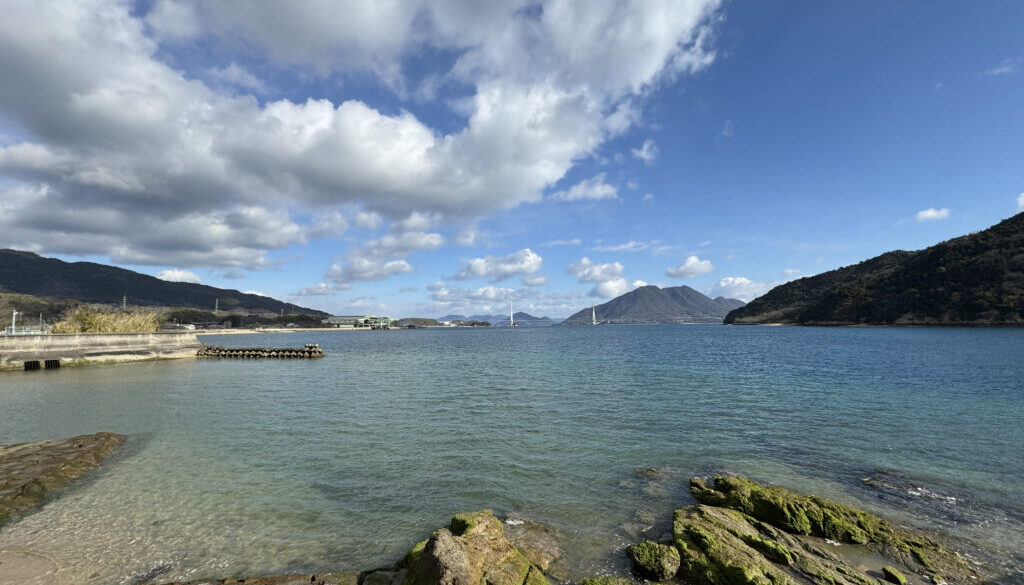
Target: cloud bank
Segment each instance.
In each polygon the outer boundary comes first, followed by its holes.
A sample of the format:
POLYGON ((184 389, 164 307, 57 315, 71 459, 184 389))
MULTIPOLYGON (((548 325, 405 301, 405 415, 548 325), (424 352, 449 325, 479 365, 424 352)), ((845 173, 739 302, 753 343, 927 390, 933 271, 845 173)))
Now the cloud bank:
MULTIPOLYGON (((300 1, 252 6, 228 1, 159 0, 145 14, 125 0, 56 0, 10 4, 0 22, 0 76, 13 82, 0 93, 0 109, 8 122, 0 133, 0 244, 52 253, 107 255, 117 263, 254 268, 269 265, 268 252, 343 232, 352 216, 357 227, 375 230, 381 217, 395 221, 415 213, 433 214, 441 221, 463 221, 539 199, 579 162, 637 122, 639 104, 652 87, 707 67, 716 57, 710 45, 717 0, 662 0, 636 5, 618 2, 433 2, 373 3, 371 10, 339 5, 328 15, 320 2, 300 1), (385 111, 356 98, 291 100, 275 94, 261 74, 294 71, 311 78, 374 76, 408 107, 385 111), (410 97, 453 104, 451 130, 441 131, 412 112, 410 97), (202 47, 209 61, 201 70, 183 69, 173 57, 202 47), (426 71, 411 63, 426 50, 452 55, 453 59, 426 71)), ((330 272, 333 282, 374 279, 412 269, 404 258, 374 259, 370 248, 330 272)), ((614 198, 617 192, 600 174, 565 191, 566 199, 614 198)))

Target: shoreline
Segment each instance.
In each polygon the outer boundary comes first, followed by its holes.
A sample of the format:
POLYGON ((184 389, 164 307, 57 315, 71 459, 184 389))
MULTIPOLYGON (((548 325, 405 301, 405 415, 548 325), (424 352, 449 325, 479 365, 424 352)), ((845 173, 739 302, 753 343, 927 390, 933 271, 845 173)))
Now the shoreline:
MULTIPOLYGON (((217 575, 203 578, 166 581, 160 575, 190 575, 190 568, 162 564, 131 582, 174 585, 245 583, 255 585, 433 585, 440 582, 455 585, 548 585, 582 581, 583 585, 627 585, 641 579, 652 582, 698 585, 720 585, 709 576, 739 569, 747 578, 729 583, 752 585, 767 582, 803 585, 918 585, 998 583, 1017 574, 1003 572, 995 566, 970 560, 954 548, 955 534, 936 542, 925 532, 908 530, 864 510, 782 487, 759 484, 735 475, 710 478, 694 477, 688 482, 695 505, 676 500, 670 522, 671 539, 648 540, 666 528, 666 518, 649 518, 653 528, 630 537, 632 544, 609 552, 623 561, 610 573, 595 578, 594 571, 607 573, 607 569, 589 568, 590 577, 568 575, 564 568, 566 535, 537 519, 515 514, 497 515, 488 510, 454 514, 449 523, 418 544, 409 543, 408 553, 386 566, 355 571, 351 568, 331 567, 330 572, 247 575, 217 575)), ((61 439, 0 446, 0 470, 14 479, 14 489, 0 499, 0 527, 15 523, 25 514, 54 500, 51 491, 60 491, 98 467, 123 444, 125 437, 108 432, 61 439)), ((0 549, 0 580, 17 578, 14 582, 72 583, 85 574, 61 574, 61 563, 44 552, 16 546, 0 549)), ((635 468, 636 477, 663 480, 667 471, 656 468, 635 468)))

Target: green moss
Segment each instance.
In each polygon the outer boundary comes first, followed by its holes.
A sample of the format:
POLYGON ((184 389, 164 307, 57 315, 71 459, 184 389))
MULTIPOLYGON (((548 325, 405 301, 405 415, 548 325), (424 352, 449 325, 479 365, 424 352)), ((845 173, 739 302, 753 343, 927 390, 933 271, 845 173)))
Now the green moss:
POLYGON ((633 581, 624 577, 606 576, 600 576, 585 579, 582 581, 582 585, 633 585, 633 581))
POLYGON ((793 553, 788 547, 770 540, 751 535, 744 535, 740 537, 747 545, 752 547, 769 560, 778 563, 788 566, 793 563, 793 553))
POLYGON ((454 536, 461 536, 473 528, 476 524, 472 514, 457 514, 451 519, 450 529, 454 536))
POLYGON ((922 552, 919 548, 913 547, 911 551, 916 560, 923 566, 928 570, 932 570, 932 566, 929 557, 922 552))
POLYGON ((522 585, 550 585, 549 581, 537 567, 531 566, 527 575, 522 585))
POLYGON ((674 547, 649 541, 645 541, 627 548, 627 553, 630 557, 635 571, 641 576, 646 578, 660 581, 670 579, 678 570, 681 561, 679 551, 674 547))
POLYGON ((408 567, 417 560, 425 548, 429 540, 429 538, 418 543, 409 551, 406 554, 397 564, 400 567, 408 567))
POLYGON ((886 580, 897 585, 907 585, 907 579, 903 573, 894 567, 886 565, 882 567, 883 574, 886 580))
POLYGON ((691 525, 687 527, 687 534, 700 549, 708 554, 714 554, 717 550, 716 542, 712 535, 708 532, 699 527, 691 525))

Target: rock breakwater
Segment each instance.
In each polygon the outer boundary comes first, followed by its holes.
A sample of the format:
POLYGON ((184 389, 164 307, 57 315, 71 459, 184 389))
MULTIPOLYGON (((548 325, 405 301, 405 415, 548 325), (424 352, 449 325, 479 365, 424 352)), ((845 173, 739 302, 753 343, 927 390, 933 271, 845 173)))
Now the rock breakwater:
POLYGON ((207 346, 200 349, 196 352, 196 357, 210 358, 256 359, 260 358, 273 359, 307 359, 324 357, 325 354, 318 344, 307 344, 302 348, 229 348, 217 346, 207 346))

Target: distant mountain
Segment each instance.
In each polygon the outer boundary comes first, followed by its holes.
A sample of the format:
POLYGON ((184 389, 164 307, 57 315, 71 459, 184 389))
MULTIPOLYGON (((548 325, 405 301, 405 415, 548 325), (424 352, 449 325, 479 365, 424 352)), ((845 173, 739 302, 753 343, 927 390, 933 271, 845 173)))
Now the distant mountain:
MULTIPOLYGON (((729 311, 743 305, 742 301, 720 297, 713 299, 687 286, 669 287, 664 289, 651 285, 633 290, 595 307, 597 321, 601 323, 634 324, 678 323, 720 323, 729 311)), ((592 320, 592 311, 590 306, 565 319, 562 324, 590 324, 592 320)))
POLYGON ((129 304, 135 306, 154 306, 181 307, 212 310, 217 303, 222 311, 279 314, 282 310, 287 314, 302 313, 327 317, 327 313, 279 301, 273 298, 199 284, 171 282, 117 267, 88 262, 69 263, 56 259, 42 257, 34 253, 6 249, 0 251, 0 292, 16 293, 56 299, 70 299, 90 303, 119 304, 125 295, 129 304))
MULTIPOLYGON (((508 326, 509 322, 509 318, 508 314, 492 314, 490 315, 482 314, 467 316, 450 314, 437 318, 440 322, 458 320, 468 321, 472 320, 477 321, 486 321, 497 327, 508 326)), ((548 317, 537 317, 524 312, 514 312, 515 322, 523 327, 531 327, 550 326, 556 324, 554 320, 548 317)))
POLYGON ((781 285, 727 316, 726 322, 739 324, 782 323, 815 325, 884 324, 955 325, 1024 324, 1024 213, 1020 213, 988 229, 950 240, 919 251, 892 251, 860 263, 781 285))

